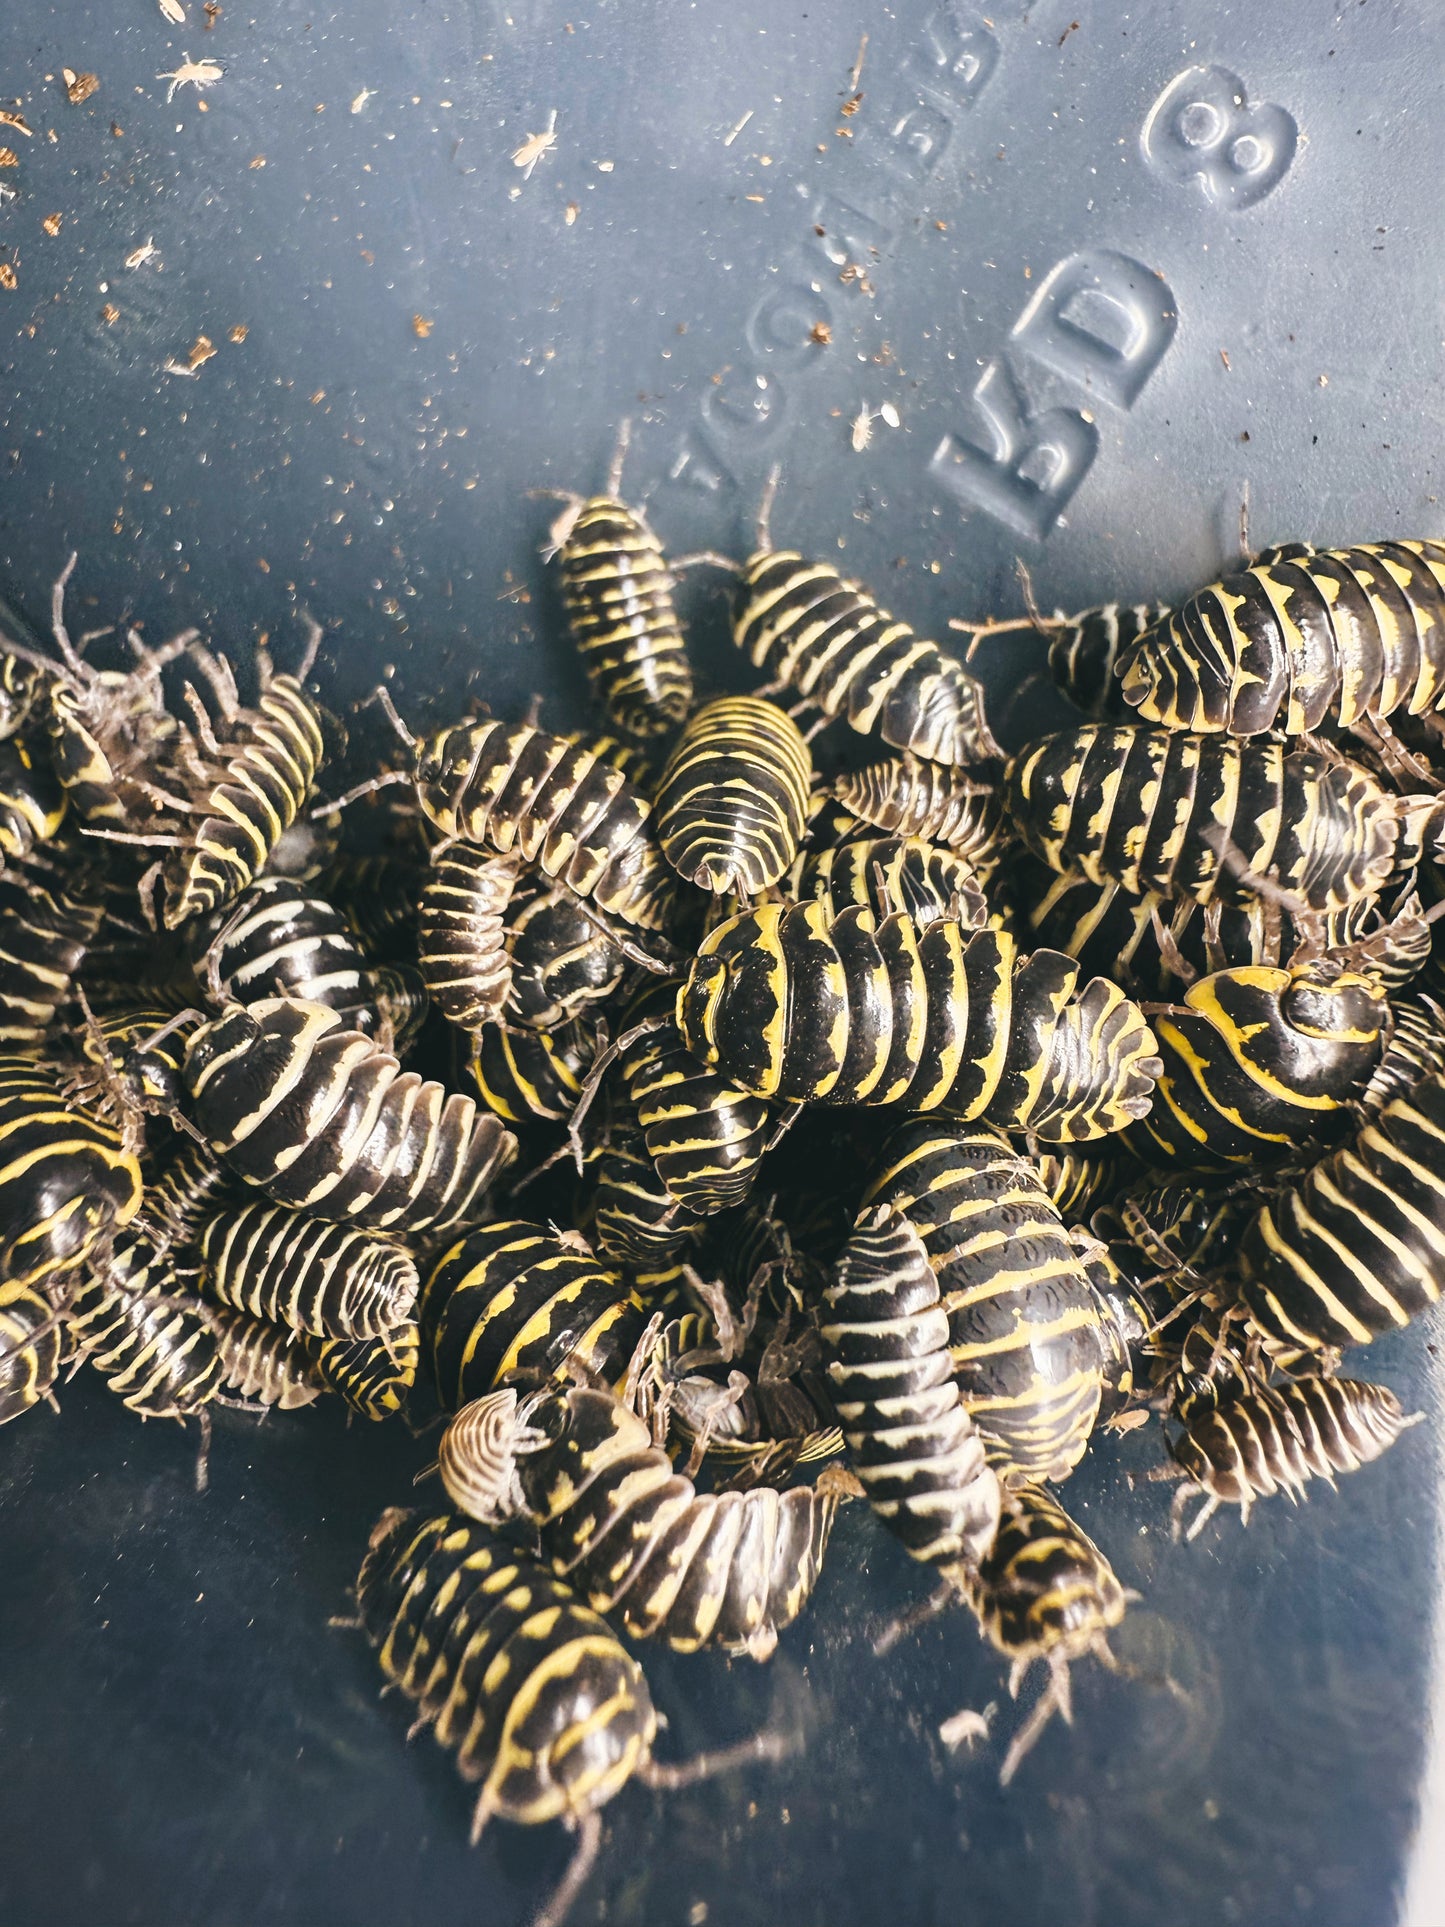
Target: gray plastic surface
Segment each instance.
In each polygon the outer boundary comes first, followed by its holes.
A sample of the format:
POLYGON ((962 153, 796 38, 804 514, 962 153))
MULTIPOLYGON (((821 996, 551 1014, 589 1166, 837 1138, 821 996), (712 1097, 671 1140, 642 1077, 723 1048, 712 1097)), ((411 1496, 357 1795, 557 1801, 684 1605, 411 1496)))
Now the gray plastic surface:
MULTIPOLYGON (((1017 612, 1020 555, 1046 608, 1188 591, 1234 558, 1246 483, 1253 543, 1441 533, 1443 178, 1438 6, 1294 0, 960 5, 417 0, 227 0, 211 31, 196 0, 173 28, 153 0, 11 2, 0 18, 0 87, 32 131, 0 127, 0 251, 17 285, 0 293, 0 569, 36 614, 69 549, 79 549, 77 628, 133 612, 153 638, 195 621, 241 657, 265 630, 283 662, 302 605, 328 625, 319 686, 341 708, 384 672, 414 722, 476 693, 510 716, 538 689, 558 724, 586 713, 540 546, 555 508, 525 491, 597 485, 622 416, 635 425, 625 482, 671 550, 744 546, 764 474, 781 461, 777 539, 835 558, 927 633, 954 615, 1017 612), (556 143, 526 178, 511 155, 555 114, 556 143), (222 68, 210 88, 166 87, 186 56, 222 68), (84 105, 66 102, 61 66, 101 78, 84 105), (863 31, 862 100, 843 114, 863 31), (216 353, 179 373, 202 334, 216 353)), ((608 1809, 608 1847, 577 1919, 741 1927, 994 1925, 1438 1927, 1445 1913, 1431 1846, 1444 1804, 1432 1748, 1440 1399, 1431 1319, 1367 1361, 1431 1417, 1384 1461, 1295 1512, 1279 1501, 1171 1547, 1167 1488, 1128 1480, 1158 1457, 1153 1436, 1102 1442, 1064 1496, 1143 1597, 1116 1641, 1124 1672, 1078 1669, 1076 1727, 1050 1731, 1006 1795, 995 1786, 999 1747, 950 1758, 934 1736, 948 1713, 997 1699, 996 1740, 1014 1720, 996 1660, 957 1613, 875 1660, 870 1632, 928 1584, 857 1506, 846 1511, 815 1604, 769 1669, 647 1654, 671 1756, 740 1735, 776 1707, 805 1731, 802 1757, 661 1800, 631 1788, 608 1809)), ((218 1425, 209 1495, 193 1494, 191 1445, 81 1382, 0 1437, 0 1920, 254 1927, 522 1921, 563 1862, 563 1839, 503 1829, 466 1849, 467 1794, 431 1743, 404 1748, 405 1708, 375 1699, 375 1662, 356 1638, 330 1629, 377 1511, 407 1498, 428 1446, 321 1411, 218 1425)), ((697 572, 683 594, 703 685, 745 687, 716 578, 697 572)), ((1039 652, 979 658, 1006 738, 1049 726, 1039 652)))

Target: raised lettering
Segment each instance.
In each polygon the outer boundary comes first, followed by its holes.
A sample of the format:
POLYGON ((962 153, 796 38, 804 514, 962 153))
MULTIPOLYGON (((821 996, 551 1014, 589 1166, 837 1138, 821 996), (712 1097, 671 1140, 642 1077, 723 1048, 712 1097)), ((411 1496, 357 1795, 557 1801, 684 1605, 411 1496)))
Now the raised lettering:
POLYGON ((1006 357, 999 356, 987 364, 972 394, 972 409, 982 425, 981 439, 945 435, 929 462, 929 474, 934 483, 967 510, 981 510, 1021 536, 1040 541, 1047 537, 1094 461, 1098 446, 1098 430, 1077 411, 1056 407, 1036 416, 1029 411, 1024 392, 1006 357))
POLYGON ((1147 266, 1119 252, 1093 249, 1071 255, 1051 271, 1011 332, 1014 347, 1121 408, 1129 408, 1168 351, 1178 325, 1175 301, 1167 284, 1147 266))

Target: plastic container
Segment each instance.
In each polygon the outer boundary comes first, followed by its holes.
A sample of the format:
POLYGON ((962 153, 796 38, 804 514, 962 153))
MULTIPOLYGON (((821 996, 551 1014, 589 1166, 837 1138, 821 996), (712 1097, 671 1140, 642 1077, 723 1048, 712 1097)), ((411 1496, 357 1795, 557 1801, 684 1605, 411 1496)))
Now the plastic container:
MULTIPOLYGON (((1032 4, 715 4, 423 0, 185 10, 53 0, 0 19, 0 69, 31 133, 0 126, 0 252, 17 284, 0 292, 0 566, 34 610, 75 547, 78 629, 133 613, 153 638, 195 621, 240 656, 266 631, 283 666, 303 605, 328 625, 320 686, 342 708, 383 676, 413 721, 478 695, 509 715, 539 690, 550 722, 580 719, 584 693, 538 551, 554 509, 526 491, 598 484, 622 416, 635 430, 625 481, 671 549, 744 546, 764 474, 780 461, 777 537, 842 562, 927 634, 954 616, 1018 611, 1017 556, 1046 608, 1187 591, 1234 559, 1246 485, 1252 543, 1440 533, 1442 132, 1430 5, 1032 4), (512 156, 555 115, 556 142, 527 173, 512 156), (60 69, 99 76, 90 99, 70 105, 60 69)), ((1296 1512, 1277 1501, 1175 1548, 1152 1435, 1100 1441, 1066 1498, 1143 1597, 1117 1638, 1122 1674, 1076 1669, 1077 1725, 1050 1731, 1006 1795, 995 1784, 999 1747, 950 1758, 935 1733, 956 1708, 997 1700, 996 1740, 1014 1719, 996 1659, 956 1613, 875 1660, 869 1633, 928 1584, 858 1506, 844 1514, 816 1603, 769 1668, 648 1654, 670 1753, 739 1736, 774 1710, 802 1724, 805 1753, 662 1801, 632 1788, 608 1809, 608 1847, 576 1919, 744 1927, 904 1924, 1434 1927, 1444 1917, 1434 1728, 1439 1394, 1432 1319, 1373 1352, 1368 1368, 1432 1415, 1384 1461, 1296 1512)), ((321 1411, 218 1423, 208 1495, 192 1491, 192 1448, 82 1381, 0 1440, 0 1763, 6 1792, 0 1919, 161 1927, 446 1927, 526 1919, 563 1863, 563 1837, 502 1828, 467 1850, 468 1794, 430 1741, 410 1749, 362 1642, 330 1627, 380 1507, 405 1502, 430 1444, 321 1411)), ((715 580, 698 572, 683 596, 703 684, 746 687, 715 580)), ((980 657, 1006 738, 1049 726, 1039 653, 980 657)))

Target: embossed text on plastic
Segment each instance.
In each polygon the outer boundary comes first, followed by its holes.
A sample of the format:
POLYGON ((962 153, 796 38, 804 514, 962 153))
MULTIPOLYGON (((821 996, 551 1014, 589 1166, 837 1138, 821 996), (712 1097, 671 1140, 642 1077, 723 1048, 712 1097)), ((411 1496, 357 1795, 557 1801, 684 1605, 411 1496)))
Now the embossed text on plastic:
POLYGON ((1099 437, 1092 419, 1080 409, 1057 407, 1033 413, 1017 363, 1029 359, 1085 390, 1089 396, 1129 410, 1168 351, 1177 329, 1176 303, 1167 282, 1144 264, 1115 250, 1093 249, 1072 253, 1052 269, 1011 330, 1009 355, 992 358, 972 394, 970 408, 983 433, 944 436, 929 463, 930 478, 965 509, 986 512, 1021 535, 1042 541, 1056 524, 1096 458, 1099 437))
POLYGON ((902 77, 916 86, 938 92, 960 106, 970 106, 990 80, 999 59, 999 44, 990 23, 979 16, 969 16, 953 5, 943 5, 930 15, 924 26, 923 45, 912 50, 903 64, 902 77))
POLYGON ((863 209, 822 187, 809 197, 809 230, 785 253, 778 278, 747 316, 745 358, 704 394, 697 417, 677 446, 669 471, 671 480, 711 491, 737 481, 739 471, 777 431, 789 412, 793 377, 819 365, 810 330, 817 325, 836 326, 836 270, 867 263, 875 271, 919 208, 921 191, 943 163, 966 115, 974 108, 998 66, 1001 51, 994 21, 1017 10, 1018 0, 1002 0, 988 19, 956 0, 941 0, 925 19, 919 36, 896 71, 893 85, 877 87, 878 119, 857 128, 848 165, 849 181, 857 177, 856 154, 866 152, 880 162, 884 171, 863 209))
POLYGON ((1110 250, 1088 250, 1070 255, 1052 270, 1013 328, 1012 341, 1020 351, 1122 408, 1130 408, 1171 344, 1178 323, 1172 293, 1160 276, 1132 258, 1110 250))
POLYGON ((966 508, 983 511, 1021 535, 1039 541, 1047 535, 1084 478, 1097 453, 1098 429, 1077 410, 1057 408, 1032 416, 1018 378, 1004 355, 989 362, 973 392, 972 406, 989 444, 945 435, 930 461, 929 472, 934 482, 966 508))
POLYGON ((1285 108, 1272 102, 1249 103, 1244 81, 1223 66, 1186 68, 1165 90, 1152 106, 1141 134, 1142 149, 1149 163, 1166 178, 1197 183, 1211 201, 1227 208, 1249 207, 1269 194, 1291 167, 1298 143, 1298 124, 1285 108))

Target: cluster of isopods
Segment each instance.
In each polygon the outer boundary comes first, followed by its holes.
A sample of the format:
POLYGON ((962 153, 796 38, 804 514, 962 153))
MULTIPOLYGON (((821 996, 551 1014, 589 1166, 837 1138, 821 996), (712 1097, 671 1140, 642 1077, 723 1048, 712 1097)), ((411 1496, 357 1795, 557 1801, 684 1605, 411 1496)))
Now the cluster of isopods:
POLYGON ((391 710, 405 752, 345 794, 315 781, 345 737, 305 688, 318 637, 294 675, 260 660, 254 705, 193 632, 100 671, 66 630, 59 582, 50 645, 0 609, 0 1419, 46 1400, 68 1360, 89 1364, 142 1418, 300 1405, 331 1391, 371 1418, 439 1404, 442 1509, 384 1511, 357 1577, 356 1611, 386 1674, 479 1788, 474 1819, 563 1820, 580 1838, 545 1920, 560 1920, 598 1851, 600 1808, 634 1776, 659 1787, 785 1749, 784 1734, 677 1765, 653 1759, 658 1720, 628 1638, 767 1659, 815 1590, 839 1504, 862 1499, 1022 1676, 1040 1661, 1048 1678, 1003 1760, 1006 1779, 1126 1611, 1128 1592, 1055 1496, 1100 1428, 1162 1419, 1166 1469, 1208 1514, 1358 1468, 1410 1423, 1390 1390, 1339 1374, 1340 1356, 1433 1304, 1445 1279, 1445 1012, 1430 940, 1445 804, 1445 543, 1278 549, 1184 603, 960 627, 1021 659, 1042 634, 1060 687, 1090 718, 1003 758, 966 658, 921 638, 824 563, 759 540, 736 575, 735 641, 769 681, 757 694, 696 700, 668 561, 614 472, 604 495, 571 502, 554 531, 565 607, 609 736, 471 716, 417 735, 391 710))

